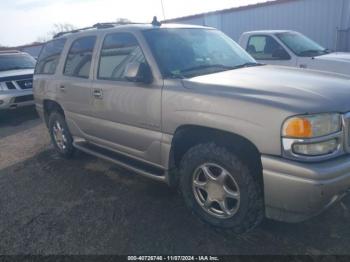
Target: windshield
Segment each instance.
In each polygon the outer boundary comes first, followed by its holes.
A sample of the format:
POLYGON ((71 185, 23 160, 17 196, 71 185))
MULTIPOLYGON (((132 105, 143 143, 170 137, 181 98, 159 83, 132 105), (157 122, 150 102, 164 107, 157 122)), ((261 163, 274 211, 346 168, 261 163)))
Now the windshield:
POLYGON ((257 65, 255 60, 231 39, 219 31, 210 29, 192 29, 155 29, 144 31, 144 35, 154 55, 162 74, 164 78, 175 77, 190 77, 233 69, 240 67, 257 65))
POLYGON ((326 49, 318 44, 312 40, 301 34, 291 33, 281 33, 276 36, 289 48, 296 54, 296 55, 306 57, 310 57, 322 55, 328 53, 327 49, 326 49))
POLYGON ((19 69, 31 69, 35 67, 36 60, 28 55, 20 54, 13 54, 9 55, 5 54, 7 55, 0 55, 0 71, 14 70, 19 69))

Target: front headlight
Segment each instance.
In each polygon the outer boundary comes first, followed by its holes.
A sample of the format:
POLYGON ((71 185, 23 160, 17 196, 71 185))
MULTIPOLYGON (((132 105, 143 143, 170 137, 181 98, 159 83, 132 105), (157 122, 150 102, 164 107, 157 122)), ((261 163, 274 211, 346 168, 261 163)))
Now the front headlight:
POLYGON ((282 133, 283 137, 298 138, 308 138, 319 137, 323 136, 337 132, 341 130, 341 119, 340 114, 317 114, 319 115, 298 116, 287 119, 284 124, 282 129, 282 133))
POLYGON ((0 91, 2 91, 6 90, 5 87, 5 83, 4 82, 0 82, 0 91))
POLYGON ((282 127, 282 141, 284 153, 284 156, 294 159, 307 160, 320 160, 320 159, 338 155, 342 153, 342 119, 340 114, 334 113, 324 113, 326 114, 321 114, 297 116, 289 118, 285 121, 282 127))

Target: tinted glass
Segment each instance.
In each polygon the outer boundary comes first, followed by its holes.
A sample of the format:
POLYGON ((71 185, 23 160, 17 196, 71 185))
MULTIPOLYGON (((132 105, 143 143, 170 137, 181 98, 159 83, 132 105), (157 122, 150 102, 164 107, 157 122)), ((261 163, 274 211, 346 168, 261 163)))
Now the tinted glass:
POLYGON ((54 74, 59 61, 59 58, 62 51, 63 50, 66 39, 58 39, 47 43, 42 50, 40 55, 38 59, 38 62, 36 68, 35 73, 40 74, 54 74))
POLYGON ((88 36, 90 37, 85 37, 75 40, 72 45, 67 56, 67 57, 64 69, 64 75, 79 77, 88 78, 89 76, 93 51, 96 40, 96 36, 88 36))
POLYGON ((106 36, 101 50, 98 73, 98 78, 102 79, 119 80, 117 81, 124 80, 124 72, 126 67, 129 63, 136 62, 144 63, 145 59, 141 49, 136 39, 132 34, 126 33, 114 33, 106 36))
POLYGON ((204 29, 193 29, 178 28, 176 29, 155 29, 144 31, 144 35, 149 45, 162 73, 163 77, 189 77, 222 71, 248 63, 256 63, 254 59, 250 56, 239 46, 231 39, 222 33, 216 30, 204 29))
POLYGON ((310 57, 325 54, 329 52, 323 47, 318 44, 312 40, 303 35, 294 33, 279 33, 281 34, 277 34, 277 37, 296 54, 299 56, 308 56, 310 57))
POLYGON ((36 63, 35 59, 28 55, 22 54, 13 54, 7 55, 0 55, 0 71, 12 70, 21 69, 31 69, 35 67, 35 63, 36 63))
POLYGON ((260 36, 254 36, 250 37, 247 48, 247 52, 252 55, 255 59, 260 60, 278 60, 281 53, 283 52, 287 57, 288 55, 282 46, 273 38, 269 36, 266 36, 262 35, 260 36))

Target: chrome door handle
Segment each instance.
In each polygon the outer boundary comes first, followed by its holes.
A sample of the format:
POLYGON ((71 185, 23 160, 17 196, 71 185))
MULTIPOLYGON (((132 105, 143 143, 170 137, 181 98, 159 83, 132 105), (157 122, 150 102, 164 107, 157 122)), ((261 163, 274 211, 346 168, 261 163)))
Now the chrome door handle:
POLYGON ((93 92, 93 96, 96 98, 102 98, 103 96, 102 90, 100 89, 94 89, 93 92))
POLYGON ((62 85, 59 87, 60 91, 64 92, 65 90, 65 86, 62 85))

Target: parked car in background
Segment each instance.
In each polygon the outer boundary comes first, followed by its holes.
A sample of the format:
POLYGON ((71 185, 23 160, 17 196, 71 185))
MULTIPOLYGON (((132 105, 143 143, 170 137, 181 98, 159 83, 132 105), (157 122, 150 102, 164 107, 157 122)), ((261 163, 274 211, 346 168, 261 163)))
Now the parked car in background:
POLYGON ((187 206, 201 219, 214 226, 238 232, 250 230, 260 223, 264 216, 282 221, 297 222, 316 215, 341 199, 350 187, 350 87, 350 77, 337 74, 259 64, 228 36, 212 28, 188 25, 160 24, 155 22, 151 24, 99 24, 90 28, 78 30, 59 35, 45 45, 39 57, 34 76, 34 92, 37 111, 47 126, 54 146, 58 153, 68 158, 78 149, 122 166, 144 176, 180 188, 187 206))
POLYGON ((26 53, 21 52, 17 51, 2 51, 0 54, 0 110, 9 109, 14 109, 20 107, 34 105, 34 100, 32 91, 33 79, 34 68, 36 63, 35 59, 26 53))
POLYGON ((280 30, 270 30, 266 31, 257 31, 247 32, 242 35, 239 40, 239 44, 251 55, 258 61, 263 63, 277 65, 305 68, 317 70, 333 72, 348 75, 350 75, 350 53, 332 52, 300 33, 294 31, 280 30))

